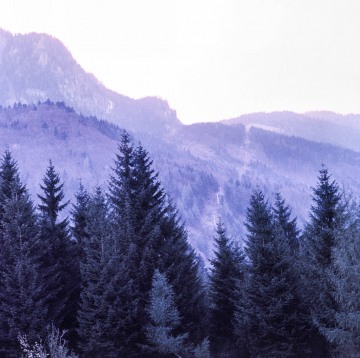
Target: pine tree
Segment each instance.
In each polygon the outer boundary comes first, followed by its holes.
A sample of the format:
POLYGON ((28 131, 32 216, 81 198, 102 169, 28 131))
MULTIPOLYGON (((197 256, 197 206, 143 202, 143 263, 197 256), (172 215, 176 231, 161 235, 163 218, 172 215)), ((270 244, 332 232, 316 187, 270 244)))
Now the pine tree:
POLYGON ((330 326, 320 326, 320 330, 332 347, 331 353, 333 357, 358 357, 360 349, 360 299, 359 301, 360 290, 360 208, 358 204, 354 202, 346 209, 347 222, 345 226, 335 232, 335 239, 336 245, 333 249, 332 254, 332 264, 325 273, 333 288, 332 293, 332 298, 336 304, 334 311, 334 325, 330 326))
POLYGON ((66 208, 69 203, 69 201, 62 203, 64 197, 63 188, 64 184, 60 184, 60 177, 56 172, 51 160, 50 161, 46 173, 43 179, 43 185, 39 185, 43 192, 43 196, 41 195, 37 195, 40 200, 39 209, 43 215, 43 216, 49 223, 53 227, 57 226, 66 227, 68 223, 66 219, 58 223, 58 216, 61 211, 66 208))
POLYGON ((314 203, 311 207, 310 214, 310 221, 305 230, 305 236, 306 244, 310 245, 313 252, 314 260, 323 268, 328 267, 332 261, 332 249, 336 243, 334 233, 343 225, 345 208, 342 199, 342 195, 336 182, 331 180, 331 176, 326 168, 323 167, 320 171, 318 179, 318 183, 317 187, 313 188, 313 194, 312 199, 314 203))
POLYGON ((73 333, 76 326, 76 312, 78 304, 77 300, 78 288, 79 284, 78 279, 78 273, 76 259, 76 251, 75 242, 71 240, 68 218, 59 221, 59 215, 65 208, 69 202, 63 203, 64 195, 63 186, 52 162, 50 162, 43 179, 43 185, 40 185, 44 195, 38 195, 40 202, 39 206, 40 214, 40 236, 42 243, 42 263, 41 267, 45 277, 48 290, 52 294, 48 299, 49 310, 48 321, 54 323, 56 327, 69 330, 73 333))
POLYGON ((184 351, 185 347, 185 339, 187 338, 187 334, 175 335, 174 330, 180 323, 180 316, 175 304, 174 295, 174 291, 164 275, 157 270, 155 270, 152 281, 152 287, 150 293, 150 300, 148 309, 150 320, 149 324, 146 327, 146 337, 149 344, 145 347, 150 351, 157 352, 160 354, 173 354, 180 357, 180 353, 184 351))
POLYGON ((109 194, 110 214, 112 238, 112 250, 114 254, 114 262, 121 272, 122 277, 127 277, 128 284, 115 287, 110 298, 119 305, 117 307, 114 303, 109 311, 108 321, 113 323, 117 310, 127 313, 127 317, 123 317, 123 321, 128 323, 122 327, 114 323, 117 328, 119 335, 123 337, 119 342, 122 346, 123 351, 131 355, 140 350, 138 346, 144 341, 145 335, 142 325, 145 319, 144 314, 145 305, 142 303, 142 311, 140 314, 139 302, 144 297, 140 290, 139 269, 141 254, 139 247, 139 243, 140 239, 139 234, 136 230, 136 226, 139 226, 136 221, 135 196, 137 185, 134 174, 135 160, 135 149, 130 135, 126 132, 124 132, 119 143, 118 152, 114 163, 113 174, 110 178, 109 185, 109 194), (134 303, 138 304, 135 309, 134 303), (119 307, 121 303, 124 307, 119 307))
POLYGON ((210 291, 211 313, 211 340, 214 347, 214 351, 218 353, 229 351, 234 351, 235 343, 234 321, 236 294, 236 287, 244 278, 244 256, 238 245, 228 237, 225 226, 221 220, 217 223, 216 234, 214 241, 214 257, 210 262, 212 266, 210 273, 210 291))
POLYGON ((334 317, 337 310, 337 304, 334 298, 334 288, 333 284, 329 278, 328 272, 333 264, 333 253, 338 244, 336 233, 342 232, 346 224, 346 206, 342 199, 342 195, 336 182, 332 181, 327 169, 323 167, 320 171, 317 185, 313 190, 313 204, 310 211, 310 221, 307 225, 304 232, 302 246, 303 282, 304 298, 307 302, 311 314, 310 319, 311 323, 318 329, 318 348, 323 355, 328 355, 332 348, 332 344, 328 340, 327 345, 321 337, 322 332, 324 328, 330 329, 335 327, 335 322, 334 317))
POLYGON ((208 319, 207 312, 208 302, 204 286, 204 279, 200 274, 200 262, 188 241, 188 237, 183 223, 181 223, 178 212, 170 200, 166 204, 166 212, 161 221, 161 232, 164 242, 161 248, 161 252, 158 256, 158 266, 161 271, 164 272, 175 292, 175 302, 181 317, 181 323, 180 332, 189 334, 189 341, 193 344, 200 344, 208 334, 208 319))
POLYGON ((285 200, 280 193, 276 193, 276 197, 275 204, 273 208, 273 212, 275 224, 277 228, 281 230, 288 244, 291 251, 294 255, 294 257, 297 257, 299 249, 299 237, 300 231, 297 227, 297 219, 295 218, 291 219, 291 211, 290 206, 286 205, 285 200))
POLYGON ((78 314, 80 346, 85 354, 91 356, 126 356, 130 354, 129 343, 132 339, 129 326, 131 322, 128 318, 135 314, 131 312, 136 310, 136 297, 134 297, 132 281, 128 275, 124 264, 115 251, 111 235, 108 206, 101 189, 97 187, 94 194, 88 201, 87 222, 86 230, 89 237, 83 243, 83 257, 81 263, 81 279, 82 285, 80 307, 78 314))
POLYGON ((150 290, 151 286, 151 282, 154 271, 158 265, 156 258, 163 243, 160 230, 160 222, 164 212, 165 194, 158 179, 158 175, 152 168, 152 163, 147 152, 139 145, 136 149, 134 155, 134 211, 135 217, 134 226, 134 230, 137 235, 137 250, 140 255, 138 259, 138 264, 142 274, 139 278, 139 288, 143 294, 143 302, 145 303, 147 299, 147 294, 150 290))
MULTIPOLYGON (((19 185, 20 180, 16 161, 12 157, 11 152, 7 149, 4 154, 0 166, 0 222, 2 221, 2 217, 4 214, 5 209, 4 207, 5 201, 11 197, 13 193, 14 183, 16 180, 19 185)), ((20 195, 25 192, 25 186, 23 185, 16 189, 18 190, 17 194, 20 195)), ((1 236, 1 229, 0 234, 1 236)))
POLYGON ((274 356, 279 357, 302 356, 306 353, 302 347, 301 320, 301 304, 297 295, 297 278, 293 269, 291 251, 288 241, 279 224, 275 225, 274 215, 263 193, 259 190, 255 190, 252 195, 247 213, 246 225, 248 234, 245 251, 249 260, 248 275, 237 300, 236 329, 240 344, 245 345, 250 356, 274 356))
MULTIPOLYGON (((140 145, 135 148, 129 135, 124 133, 119 144, 119 152, 116 157, 113 175, 110 179, 109 187, 114 244, 114 249, 123 265, 133 285, 133 297, 137 297, 138 303, 137 310, 130 310, 134 315, 128 318, 132 332, 128 331, 128 336, 133 337, 133 342, 128 344, 133 347, 133 352, 137 352, 146 339, 145 331, 146 319, 146 307, 152 275, 157 268, 166 274, 175 291, 178 308, 183 318, 181 325, 189 329, 190 337, 194 337, 193 331, 198 331, 195 327, 203 322, 204 313, 199 309, 204 300, 199 291, 201 287, 195 255, 188 243, 186 234, 183 228, 179 223, 174 210, 166 202, 166 197, 154 171, 147 152, 140 145), (195 323, 198 317, 200 323, 195 323)), ((124 302, 133 302, 130 298, 124 302)))
POLYGON ((2 196, 1 240, 2 256, 0 267, 1 286, 0 295, 0 352, 7 357, 18 357, 20 353, 17 341, 19 332, 27 335, 32 342, 44 332, 47 308, 44 298, 46 293, 39 267, 39 239, 35 211, 32 203, 25 187, 20 181, 16 163, 10 159, 10 152, 7 152, 4 161, 12 164, 13 171, 12 176, 8 176, 7 189, 7 195, 2 196))
POLYGON ((106 239, 108 235, 107 215, 108 215, 105 199, 100 188, 97 188, 94 197, 87 198, 86 203, 86 211, 82 221, 86 223, 83 227, 79 228, 80 232, 85 234, 81 235, 81 239, 86 236, 86 240, 82 241, 82 248, 83 254, 80 261, 81 273, 81 296, 80 307, 78 313, 78 319, 79 325, 78 332, 81 340, 80 345, 84 353, 99 354, 102 348, 97 349, 97 344, 101 346, 101 313, 99 313, 102 307, 101 301, 103 293, 105 290, 103 273, 108 261, 110 260, 110 253, 109 240, 106 239))
MULTIPOLYGON (((16 161, 12 157, 11 152, 7 149, 4 154, 0 164, 0 263, 3 261, 1 256, 4 251, 2 248, 3 243, 2 232, 2 223, 5 210, 5 204, 8 199, 10 199, 13 193, 13 188, 20 183, 20 178, 16 161)), ((22 195, 25 191, 25 186, 21 185, 18 189, 17 195, 22 195)), ((0 279, 0 290, 1 288, 1 277, 0 279)))
MULTIPOLYGON (((132 189, 134 180, 133 176, 134 160, 134 147, 130 135, 126 132, 124 132, 118 146, 118 153, 115 154, 116 157, 113 170, 113 175, 110 176, 109 185, 109 196, 111 207, 116 217, 124 219, 125 221, 129 221, 133 218, 130 217, 128 212, 134 204, 132 204, 133 194, 133 189, 132 189)), ((120 222, 115 223, 120 225, 120 222)))
POLYGON ((76 202, 77 203, 73 204, 73 208, 71 212, 73 225, 72 229, 73 235, 75 239, 80 252, 79 253, 80 258, 83 256, 82 249, 84 241, 89 238, 89 234, 87 228, 89 224, 88 215, 90 195, 86 190, 81 182, 80 183, 78 191, 75 195, 76 202))

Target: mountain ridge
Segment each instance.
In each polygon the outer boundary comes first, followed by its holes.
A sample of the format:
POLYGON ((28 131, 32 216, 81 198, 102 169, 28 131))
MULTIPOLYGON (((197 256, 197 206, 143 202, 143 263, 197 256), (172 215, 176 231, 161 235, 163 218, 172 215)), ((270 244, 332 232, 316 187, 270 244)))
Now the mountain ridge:
POLYGON ((353 150, 360 151, 360 143, 358 139, 360 135, 360 114, 348 114, 344 115, 329 111, 314 111, 301 114, 289 111, 281 112, 261 112, 242 115, 238 117, 221 121, 223 123, 231 125, 234 124, 242 124, 248 127, 255 127, 262 128, 288 135, 293 135, 320 142, 326 142, 353 150))
POLYGON ((166 101, 156 97, 147 97, 136 100, 108 89, 91 74, 84 71, 61 41, 46 34, 33 33, 24 35, 20 34, 15 35, 0 29, 0 80, 3 86, 0 95, 0 103, 4 105, 11 105, 18 102, 30 104, 49 99, 54 102, 63 101, 69 106, 74 108, 77 112, 87 116, 92 115, 135 130, 141 130, 155 132, 162 132, 180 124, 175 111, 171 109, 166 101), (151 121, 144 119, 144 112, 151 113, 151 121))
POLYGON ((302 226, 306 222, 311 200, 311 187, 315 186, 317 173, 322 163, 326 164, 336 180, 355 195, 360 194, 360 160, 358 137, 358 115, 344 116, 320 112, 306 115, 280 111, 276 114, 249 114, 232 120, 184 125, 177 119, 176 112, 169 107, 166 101, 151 97, 135 100, 106 89, 94 76, 85 73, 60 42, 49 37, 20 35, 14 43, 14 35, 0 31, 0 79, 4 85, 0 92, 0 150, 10 149, 19 163, 20 170, 35 199, 46 167, 51 158, 65 184, 66 195, 73 200, 80 178, 89 191, 97 184, 106 185, 120 134, 123 129, 130 131, 136 142, 140 141, 149 152, 164 188, 173 199, 186 224, 191 243, 205 259, 212 255, 212 239, 217 218, 221 216, 228 227, 229 233, 240 240, 245 238, 244 222, 249 198, 253 189, 260 186, 271 199, 274 192, 280 192, 291 205, 302 226), (54 53, 60 49, 67 53, 69 63, 65 66, 54 53), (103 116, 106 106, 114 98, 118 102, 111 113, 103 116), (86 111, 79 110, 80 104, 92 104, 86 111), (81 102, 83 94, 88 101, 81 102), (90 98, 100 99, 91 103, 90 98), (35 89, 44 91, 41 95, 35 89), (47 41, 51 44, 49 51, 47 41))
MULTIPOLYGON (((360 163, 360 153, 328 144, 314 142, 303 138, 287 136, 257 128, 248 130, 241 124, 232 126, 221 123, 201 123, 180 127, 177 132, 164 137, 142 132, 132 132, 135 142, 140 141, 149 152, 164 188, 173 200, 186 224, 192 244, 205 259, 211 256, 213 232, 217 216, 221 216, 228 226, 230 233, 241 240, 245 237, 244 223, 248 201, 252 190, 258 186, 271 198, 272 194, 279 191, 290 203, 302 226, 306 220, 310 201, 311 187, 315 184, 317 171, 324 161, 338 180, 356 194, 360 193, 360 163)), ((46 167, 51 159, 65 184, 65 193, 69 199, 73 199, 80 180, 90 192, 96 184, 106 187, 117 148, 117 142, 123 129, 114 124, 96 118, 80 115, 63 103, 47 101, 36 105, 17 105, 0 109, 0 149, 10 148, 18 162, 23 177, 35 199, 46 167)))

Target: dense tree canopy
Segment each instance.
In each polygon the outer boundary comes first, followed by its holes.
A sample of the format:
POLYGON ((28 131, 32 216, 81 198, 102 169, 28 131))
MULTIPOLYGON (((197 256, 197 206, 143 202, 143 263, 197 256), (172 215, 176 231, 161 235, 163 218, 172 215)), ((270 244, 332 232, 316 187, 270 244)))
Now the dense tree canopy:
POLYGON ((82 357, 166 357, 209 358, 211 353, 215 357, 357 357, 360 347, 360 273, 360 210, 356 201, 346 199, 325 167, 321 168, 313 193, 309 219, 302 233, 298 228, 296 219, 280 193, 276 193, 273 206, 260 188, 254 189, 248 205, 245 225, 247 236, 242 247, 240 238, 231 239, 223 221, 219 220, 215 229, 213 256, 208 261, 208 268, 204 269, 189 242, 186 228, 170 198, 163 189, 148 153, 141 145, 135 145, 131 136, 125 131, 121 137, 107 188, 98 187, 88 191, 81 183, 70 212, 72 225, 66 215, 69 201, 65 199, 64 185, 51 160, 40 186, 37 209, 21 179, 17 164, 7 149, 0 162, 0 357, 18 357, 25 348, 30 352, 49 344, 49 332, 58 332, 54 339, 60 348, 66 345, 60 330, 65 329, 69 345, 82 357))

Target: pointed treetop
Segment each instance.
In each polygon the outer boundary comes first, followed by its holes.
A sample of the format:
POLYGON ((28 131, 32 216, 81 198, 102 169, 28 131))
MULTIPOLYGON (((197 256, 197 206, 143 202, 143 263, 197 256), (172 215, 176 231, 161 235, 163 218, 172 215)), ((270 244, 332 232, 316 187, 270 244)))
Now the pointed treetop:
POLYGON ((312 199, 314 203, 311 207, 310 217, 313 223, 321 224, 324 228, 330 229, 334 226, 336 219, 337 215, 341 213, 342 209, 341 201, 342 197, 342 194, 336 181, 331 179, 331 175, 328 173, 328 169, 323 165, 319 172, 318 183, 316 187, 312 188, 314 195, 313 193, 312 199))
POLYGON ((64 183, 60 184, 60 178, 54 167, 50 159, 49 165, 46 171, 45 175, 43 179, 43 185, 40 186, 44 193, 43 195, 38 195, 41 202, 39 205, 39 208, 41 212, 49 217, 52 223, 55 223, 57 219, 59 213, 68 205, 70 201, 68 201, 63 204, 60 204, 64 198, 63 187, 64 183))
POLYGON ((256 234, 261 231, 265 230, 269 230, 272 221, 270 208, 264 194, 261 189, 257 188, 253 190, 251 197, 249 205, 247 209, 245 225, 248 231, 250 236, 256 234))
POLYGON ((25 186, 21 184, 17 163, 13 158, 11 153, 9 149, 6 149, 4 153, 3 157, 0 163, 0 204, 7 198, 11 198, 11 193, 13 189, 14 184, 17 183, 18 185, 17 194, 20 195, 25 192, 25 186))
POLYGON ((282 233, 290 246, 293 250, 297 250, 299 245, 298 240, 299 235, 300 231, 297 227, 297 219, 296 217, 292 219, 291 218, 292 213, 290 207, 286 204, 285 200, 280 193, 275 193, 275 204, 273 210, 274 221, 276 225, 277 229, 282 231, 282 233))

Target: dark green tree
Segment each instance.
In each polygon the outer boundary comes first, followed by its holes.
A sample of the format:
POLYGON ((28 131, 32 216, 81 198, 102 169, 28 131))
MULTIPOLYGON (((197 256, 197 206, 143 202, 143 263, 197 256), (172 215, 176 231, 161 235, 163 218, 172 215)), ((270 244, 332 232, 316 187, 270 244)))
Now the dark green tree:
POLYGON ((331 180, 331 176, 324 166, 319 173, 317 186, 313 190, 313 197, 312 195, 313 204, 310 210, 310 221, 306 227, 304 238, 306 244, 311 247, 315 261, 323 268, 328 267, 332 261, 332 249, 336 243, 335 238, 335 231, 340 229, 345 223, 345 207, 340 190, 336 181, 331 180))
POLYGON ((19 332, 28 336, 29 341, 34 342, 43 332, 46 325, 47 307, 45 300, 46 292, 39 267, 39 237, 35 210, 25 187, 20 181, 16 163, 10 159, 10 152, 6 152, 4 162, 11 163, 14 170, 12 176, 8 176, 7 189, 11 191, 3 196, 1 206, 2 210, 1 225, 1 250, 2 258, 0 264, 1 287, 0 292, 0 353, 7 357, 18 357, 20 353, 18 342, 18 336, 19 332))
MULTIPOLYGON (((20 182, 20 180, 17 163, 12 157, 11 152, 7 149, 4 154, 1 161, 0 166, 0 226, 1 224, 2 218, 4 214, 5 208, 5 204, 6 200, 12 196, 14 187, 14 183, 17 182, 17 186, 20 182)), ((25 192, 25 186, 21 185, 18 189, 17 187, 18 193, 16 194, 20 195, 25 192)), ((0 234, 1 236, 1 229, 0 234)))
POLYGON ((301 330, 301 303, 297 294, 297 278, 293 268, 293 257, 291 248, 284 232, 274 218, 271 208, 261 190, 257 189, 253 192, 247 212, 246 226, 248 233, 245 251, 249 259, 248 274, 237 301, 236 328, 240 344, 246 347, 250 356, 288 357, 293 356, 302 356, 307 353, 302 345, 303 335, 298 335, 301 330))
MULTIPOLYGON (((4 231, 2 225, 3 219, 5 212, 6 207, 6 203, 12 196, 13 188, 20 183, 20 178, 16 161, 12 157, 11 152, 7 149, 4 154, 0 163, 0 265, 5 262, 6 258, 5 249, 5 245, 6 243, 3 236, 4 231)), ((20 195, 25 192, 25 187, 23 186, 17 189, 19 190, 18 195, 20 195)), ((2 279, 0 275, 0 291, 2 286, 2 279)))
POLYGON ((273 208, 273 214, 276 227, 281 231, 285 239, 288 243, 289 247, 295 258, 298 254, 299 250, 299 239, 300 231, 297 226, 297 218, 291 218, 292 213, 290 207, 285 203, 285 199, 282 197, 280 193, 276 193, 275 200, 275 204, 273 208))
POLYGON ((244 279, 244 256, 240 248, 233 240, 228 237, 224 223, 220 219, 216 228, 216 235, 214 238, 214 257, 211 261, 210 278, 211 325, 210 337, 212 342, 213 350, 216 354, 234 352, 236 339, 234 329, 234 320, 236 297, 236 288, 244 279))
MULTIPOLYGON (((192 324, 190 332, 190 338, 195 327, 203 321, 204 314, 199 309, 201 300, 204 301, 197 290, 201 287, 195 255, 188 243, 186 233, 176 217, 176 213, 166 201, 166 197, 157 176, 152 167, 152 163, 147 152, 140 145, 135 148, 129 135, 124 133, 119 144, 119 152, 116 156, 114 170, 109 185, 109 196, 111 208, 112 229, 114 241, 114 249, 128 274, 133 286, 133 294, 138 300, 137 310, 127 310, 135 315, 130 318, 128 337, 134 337, 131 344, 134 354, 146 340, 145 327, 147 323, 146 305, 151 287, 151 280, 154 272, 157 268, 166 274, 176 294, 178 308, 182 318, 182 322, 186 329, 192 324), (199 323, 194 323, 200 315, 199 323), (183 274, 184 278, 180 279, 183 274)), ((129 298, 124 302, 133 302, 129 298)))
POLYGON ((335 288, 329 277, 328 272, 333 264, 333 253, 338 244, 337 239, 342 236, 336 233, 341 233, 345 228, 347 220, 346 213, 346 205, 343 199, 337 183, 333 179, 324 166, 319 173, 317 186, 313 190, 313 204, 310 211, 310 220, 305 228, 302 243, 301 261, 303 266, 303 284, 304 300, 306 300, 310 311, 310 321, 318 330, 318 348, 322 355, 328 356, 333 347, 330 341, 325 342, 322 336, 322 332, 324 328, 330 329, 335 327, 335 313, 337 310, 337 303, 334 297, 334 292, 335 288))
POLYGON ((60 226, 67 228, 68 224, 67 218, 62 221, 58 222, 58 218, 59 214, 69 203, 69 201, 62 203, 64 198, 63 183, 60 183, 60 177, 56 172, 51 160, 50 161, 46 173, 43 179, 43 185, 39 185, 43 192, 43 195, 37 195, 40 200, 39 209, 42 214, 42 217, 48 221, 51 227, 60 226))
MULTIPOLYGON (((134 179, 133 175, 134 167, 134 148, 132 140, 130 136, 127 132, 124 132, 118 146, 118 153, 115 154, 115 159, 113 173, 110 177, 109 184, 109 197, 113 213, 116 218, 122 218, 126 222, 131 220, 130 214, 127 212, 132 208, 133 192, 133 187, 134 179)), ((118 221, 116 225, 121 225, 118 221)))
POLYGON ((54 323, 56 327, 69 330, 73 333, 76 326, 76 312, 78 304, 77 298, 79 282, 76 255, 76 243, 71 238, 68 219, 59 220, 59 215, 69 202, 63 202, 64 197, 63 186, 52 162, 50 162, 43 179, 43 185, 40 186, 44 194, 38 196, 40 200, 39 208, 40 214, 40 237, 42 244, 42 262, 41 267, 45 277, 48 290, 52 294, 48 299, 49 312, 48 321, 54 323))
POLYGON ((181 323, 180 332, 189 334, 189 341, 193 344, 200 344, 208 334, 208 317, 207 312, 208 302, 204 286, 204 279, 201 275, 200 263, 193 249, 189 243, 187 233, 176 209, 170 200, 166 204, 166 211, 161 221, 161 232, 164 243, 158 256, 159 261, 158 266, 161 271, 165 273, 168 280, 175 292, 175 302, 181 317, 181 323))
POLYGON ((113 244, 110 237, 110 227, 107 204, 101 189, 97 187, 94 194, 87 203, 86 224, 87 239, 83 241, 83 256, 81 262, 81 283, 82 281, 80 308, 78 313, 80 345, 85 355, 92 356, 111 356, 125 354, 127 350, 121 346, 121 340, 127 337, 120 337, 123 329, 120 325, 126 326, 123 320, 122 305, 119 299, 118 290, 123 290, 127 287, 131 288, 131 282, 124 282, 128 277, 124 276, 124 272, 118 259, 113 250, 113 244))
POLYGON ((333 261, 331 266, 325 273, 332 285, 333 289, 333 299, 336 303, 336 307, 334 315, 335 324, 332 326, 324 326, 320 327, 321 332, 332 345, 331 353, 333 357, 358 357, 360 349, 360 302, 359 298, 360 292, 360 209, 358 203, 354 202, 348 206, 346 213, 348 221, 345 227, 335 233, 336 246, 333 248, 332 259, 333 261))
MULTIPOLYGON (((142 305, 143 310, 140 314, 139 302, 143 299, 143 295, 140 291, 140 273, 139 269, 141 253, 139 251, 140 238, 136 228, 140 225, 136 221, 135 197, 136 183, 134 174, 135 160, 135 151, 132 139, 127 132, 123 132, 116 155, 113 172, 109 182, 109 195, 112 251, 114 255, 113 261, 120 270, 123 277, 127 277, 128 284, 124 285, 118 284, 117 288, 114 284, 111 300, 117 303, 118 305, 113 304, 109 311, 108 322, 113 322, 118 310, 119 311, 125 312, 127 316, 123 317, 123 321, 118 323, 128 322, 124 326, 114 323, 113 331, 117 327, 117 333, 122 339, 117 339, 117 344, 122 345, 121 349, 129 355, 134 354, 140 350, 139 345, 144 342, 145 335, 142 323, 145 321, 144 313, 145 305, 142 305)), ((113 282, 120 279, 114 277, 113 282)))
POLYGON ((89 238, 88 228, 89 222, 88 215, 90 196, 86 189, 81 182, 80 183, 78 191, 75 195, 76 202, 74 204, 71 212, 73 225, 72 228, 73 235, 76 240, 77 245, 79 248, 79 256, 82 257, 82 252, 81 252, 83 245, 84 241, 89 238))

